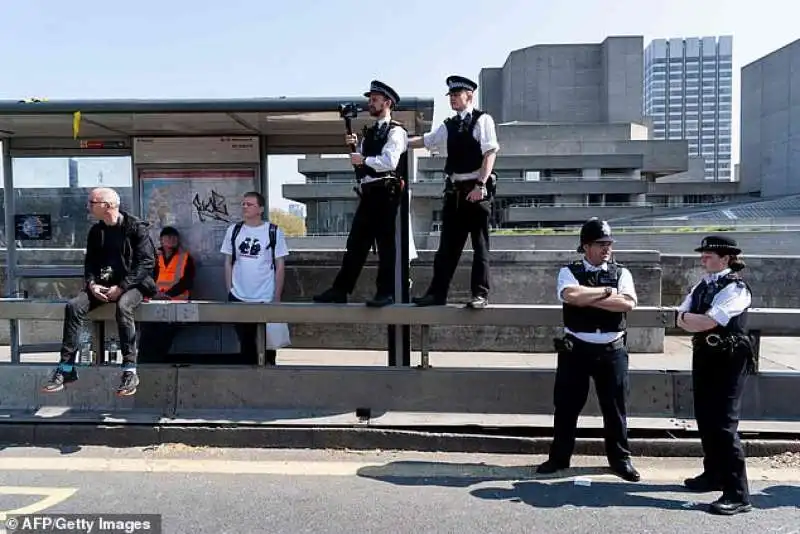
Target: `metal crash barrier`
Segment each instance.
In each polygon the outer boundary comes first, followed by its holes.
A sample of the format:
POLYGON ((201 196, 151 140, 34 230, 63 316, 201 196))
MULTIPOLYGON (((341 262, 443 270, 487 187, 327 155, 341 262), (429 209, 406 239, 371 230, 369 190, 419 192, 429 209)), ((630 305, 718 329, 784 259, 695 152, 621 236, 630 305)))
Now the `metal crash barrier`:
MULTIPOLYGON (((229 303, 210 301, 158 301, 142 303, 136 313, 136 321, 190 324, 195 323, 245 323, 368 324, 420 327, 420 347, 423 368, 429 367, 429 331, 432 326, 488 326, 521 327, 539 326, 556 327, 563 325, 561 305, 493 305, 481 311, 476 311, 454 306, 420 307, 404 304, 375 309, 356 304, 338 304, 286 303, 272 304, 250 303, 229 303)), ((773 308, 769 309, 757 308, 750 311, 748 325, 752 338, 758 343, 761 336, 798 336, 800 332, 800 309, 773 308)), ((63 320, 66 302, 19 299, 0 299, 0 319, 15 320, 63 320)), ((687 335, 682 331, 675 329, 675 310, 669 307, 640 307, 628 313, 628 328, 664 328, 667 335, 687 335)), ((88 315, 95 325, 114 320, 114 304, 109 304, 96 309, 88 315)), ((104 338, 95 340, 96 355, 104 355, 104 338)), ((402 360, 409 363, 407 353, 402 360)), ((96 356, 95 363, 102 363, 96 356)), ((405 349, 410 352, 410 344, 405 349)))
MULTIPOLYGON (((359 304, 170 302, 144 302, 135 313, 140 322, 203 323, 306 323, 398 325, 420 329, 422 365, 372 366, 319 365, 311 366, 141 365, 143 384, 136 396, 122 401, 110 394, 118 377, 118 367, 96 361, 84 375, 86 384, 68 391, 61 397, 43 397, 37 390, 53 364, 13 364, 0 366, 0 382, 7 387, 5 409, 21 415, 11 417, 41 419, 37 414, 43 404, 55 402, 69 406, 67 412, 90 414, 135 410, 136 418, 201 423, 243 420, 269 425, 304 424, 322 425, 359 424, 360 414, 369 413, 370 424, 439 426, 453 423, 493 427, 516 426, 549 427, 551 423, 554 369, 520 368, 428 367, 427 331, 434 326, 503 326, 507 327, 560 326, 562 309, 554 305, 494 305, 479 311, 452 306, 422 308, 404 304, 374 310, 359 304)), ((677 431, 691 429, 693 413, 690 371, 630 370, 630 425, 641 429, 677 431)), ((791 372, 761 371, 749 380, 743 404, 743 420, 756 421, 758 432, 797 432, 786 428, 800 421, 800 405, 795 401, 799 375, 791 372)), ((797 336, 800 331, 800 309, 752 309, 749 324, 753 336, 797 336)), ((18 299, 0 299, 0 320, 60 320, 64 318, 65 302, 18 299)), ((629 314, 629 327, 664 328, 668 336, 682 333, 674 328, 674 312, 672 308, 640 307, 629 314)), ((114 319, 114 305, 104 305, 89 314, 95 324, 114 319)), ((584 413, 588 416, 600 416, 597 402, 591 395, 584 413)), ((96 339, 97 354, 105 354, 96 339)))

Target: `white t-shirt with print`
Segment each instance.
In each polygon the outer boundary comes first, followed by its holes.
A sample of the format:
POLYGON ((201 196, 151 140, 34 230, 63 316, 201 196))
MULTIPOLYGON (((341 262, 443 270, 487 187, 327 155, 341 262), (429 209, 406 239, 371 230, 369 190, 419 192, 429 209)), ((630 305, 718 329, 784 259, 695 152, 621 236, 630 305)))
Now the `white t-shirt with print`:
MULTIPOLYGON (((236 238, 235 246, 237 251, 236 260, 233 266, 231 292, 237 299, 248 302, 270 302, 274 299, 275 285, 275 271, 272 267, 272 251, 269 247, 269 222, 265 222, 258 227, 254 227, 243 224, 236 238)), ((275 243, 275 258, 283 258, 289 254, 284 233, 277 227, 275 243)), ((221 247, 220 252, 226 255, 232 255, 231 244, 231 236, 235 225, 231 225, 227 230, 221 247)))

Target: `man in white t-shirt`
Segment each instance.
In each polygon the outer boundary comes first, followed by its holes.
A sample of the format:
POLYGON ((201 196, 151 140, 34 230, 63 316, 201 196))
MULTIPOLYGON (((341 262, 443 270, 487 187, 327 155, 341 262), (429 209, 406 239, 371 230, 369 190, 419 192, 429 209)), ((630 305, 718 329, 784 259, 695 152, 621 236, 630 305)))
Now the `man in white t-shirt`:
MULTIPOLYGON (((228 291, 228 300, 232 302, 280 302, 284 285, 285 263, 284 259, 288 254, 288 249, 283 232, 274 224, 264 220, 265 200, 259 192, 247 192, 242 199, 243 221, 230 226, 227 230, 220 251, 227 256, 225 264, 226 287, 228 291)), ((243 323, 235 325, 241 349, 241 363, 254 365, 258 364, 257 342, 257 330, 261 325, 254 323, 243 323)), ((276 351, 269 349, 266 353, 266 364, 275 365, 276 351)))

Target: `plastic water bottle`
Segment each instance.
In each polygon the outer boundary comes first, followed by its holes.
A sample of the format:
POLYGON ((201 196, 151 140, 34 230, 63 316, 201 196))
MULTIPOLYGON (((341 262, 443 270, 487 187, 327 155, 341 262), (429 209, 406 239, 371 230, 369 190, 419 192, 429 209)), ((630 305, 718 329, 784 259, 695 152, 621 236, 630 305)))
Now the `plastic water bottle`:
POLYGON ((118 354, 119 348, 119 344, 117 338, 111 338, 107 344, 107 354, 106 361, 108 365, 117 363, 118 354))
POLYGON ((91 348, 91 337, 88 329, 83 329, 79 337, 79 352, 77 360, 79 365, 91 365, 92 361, 91 348))

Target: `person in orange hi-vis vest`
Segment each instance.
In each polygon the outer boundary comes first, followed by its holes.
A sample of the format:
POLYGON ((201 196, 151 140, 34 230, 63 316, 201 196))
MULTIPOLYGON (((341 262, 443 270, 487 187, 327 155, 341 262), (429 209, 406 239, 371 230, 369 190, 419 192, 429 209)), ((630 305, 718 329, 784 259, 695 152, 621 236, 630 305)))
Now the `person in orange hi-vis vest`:
MULTIPOLYGON (((195 276, 195 265, 191 254, 180 246, 180 234, 176 228, 168 226, 163 228, 160 234, 160 246, 157 252, 154 273, 154 277, 158 291, 152 300, 189 300, 195 276)), ((146 361, 154 363, 167 363, 168 355, 174 338, 177 332, 177 326, 167 323, 146 323, 143 328, 142 347, 141 353, 146 361)))
POLYGON ((161 245, 157 252, 156 273, 155 279, 159 294, 154 299, 188 300, 194 279, 195 269, 193 260, 189 252, 180 247, 180 234, 174 227, 168 226, 163 228, 160 235, 161 245))

